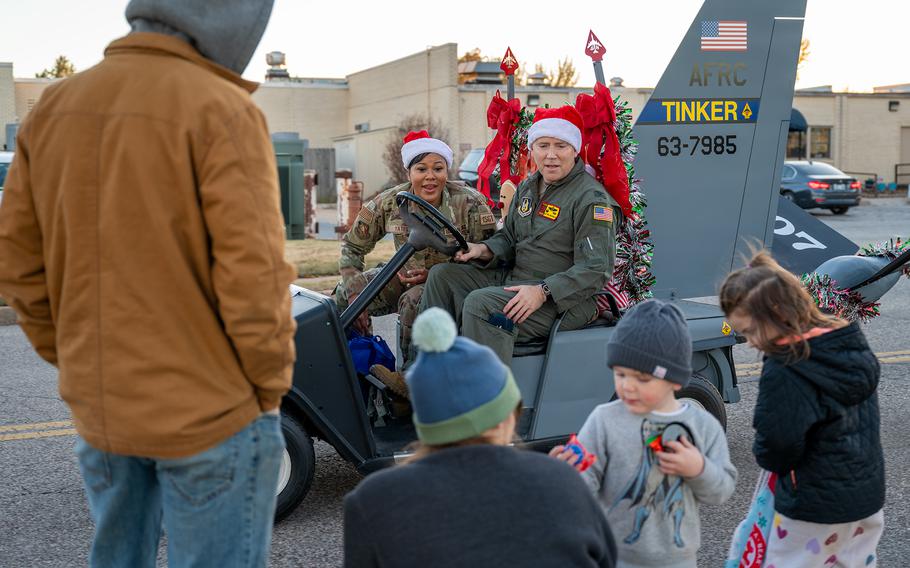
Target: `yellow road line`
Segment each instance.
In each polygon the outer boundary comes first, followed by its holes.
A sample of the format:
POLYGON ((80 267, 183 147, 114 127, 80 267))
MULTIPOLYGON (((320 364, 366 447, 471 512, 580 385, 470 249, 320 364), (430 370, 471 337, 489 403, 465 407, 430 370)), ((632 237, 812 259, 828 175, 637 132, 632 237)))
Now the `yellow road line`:
POLYGON ((0 433, 5 432, 16 432, 38 430, 44 430, 58 428, 72 427, 73 425, 72 421, 67 420, 61 421, 37 423, 10 425, 0 426, 0 433))
POLYGON ((77 435, 76 429, 69 428, 67 429, 48 430, 35 432, 22 432, 10 434, 0 434, 0 442, 6 441, 21 440, 45 438, 63 436, 77 435))
POLYGON ((901 351, 887 352, 875 353, 879 357, 884 357, 900 355, 910 355, 910 350, 905 350, 901 351))
MULTIPOLYGON (((736 373, 739 378, 760 376, 761 372, 761 364, 743 364, 736 366, 736 373)), ((877 354, 879 357, 879 362, 882 364, 887 364, 910 363, 910 356, 894 356, 909 352, 894 352, 894 354, 881 353, 877 354)))

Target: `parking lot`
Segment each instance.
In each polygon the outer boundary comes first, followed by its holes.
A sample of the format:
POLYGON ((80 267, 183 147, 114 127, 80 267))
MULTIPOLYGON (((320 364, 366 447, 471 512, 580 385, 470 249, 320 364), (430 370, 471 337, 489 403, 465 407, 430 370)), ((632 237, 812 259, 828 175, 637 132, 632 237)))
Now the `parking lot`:
MULTIPOLYGON (((92 530, 73 449, 75 439, 68 411, 57 395, 55 369, 38 359, 17 326, 0 327, 0 536, 0 567, 85 566, 92 530)), ((906 418, 910 413, 910 283, 904 279, 882 300, 881 317, 864 327, 871 344, 883 363, 880 390, 883 441, 887 471, 886 532, 879 550, 880 566, 892 567, 905 566, 910 552, 910 450, 906 441, 906 418)), ((272 557, 272 566, 339 566, 342 558, 342 528, 341 497, 358 483, 360 475, 323 443, 317 443, 317 476, 305 503, 275 529, 272 557)), ((736 362, 740 369, 742 401, 728 407, 728 438, 733 460, 740 473, 737 493, 723 506, 702 508, 702 547, 699 566, 721 566, 732 531, 745 513, 757 473, 751 457, 751 412, 758 388, 754 371, 757 355, 745 347, 737 347, 736 362)), ((874 199, 838 217, 823 211, 816 216, 860 245, 876 240, 910 235, 910 206, 906 199, 874 199)), ((381 335, 393 336, 393 322, 389 317, 375 323, 381 335)))

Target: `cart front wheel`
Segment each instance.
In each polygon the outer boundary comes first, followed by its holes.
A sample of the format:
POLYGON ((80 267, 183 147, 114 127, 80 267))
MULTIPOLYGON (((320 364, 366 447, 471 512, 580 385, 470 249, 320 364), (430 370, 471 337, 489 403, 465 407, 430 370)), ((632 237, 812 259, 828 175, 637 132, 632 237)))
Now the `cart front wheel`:
POLYGON ((682 402, 686 402, 707 410, 711 414, 719 421, 722 426, 726 431, 727 419, 724 401, 717 388, 707 379, 703 376, 697 373, 692 375, 687 386, 677 391, 676 398, 682 402))
POLYGON ((297 419, 288 414, 282 413, 282 432, 284 436, 286 445, 282 457, 277 488, 276 522, 281 520, 290 514, 303 500, 307 494, 313 481, 315 470, 315 453, 312 439, 297 419))

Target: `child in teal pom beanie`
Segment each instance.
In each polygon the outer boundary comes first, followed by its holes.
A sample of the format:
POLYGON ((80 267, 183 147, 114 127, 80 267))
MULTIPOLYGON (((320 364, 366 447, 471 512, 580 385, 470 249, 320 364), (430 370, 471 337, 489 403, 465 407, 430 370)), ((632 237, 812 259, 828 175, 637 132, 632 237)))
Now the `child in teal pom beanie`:
POLYGON ((541 454, 510 447, 521 408, 520 393, 511 372, 489 348, 457 335, 455 324, 448 312, 434 307, 422 313, 414 323, 412 339, 419 352, 407 375, 419 447, 409 463, 370 475, 345 498, 345 565, 361 567, 449 566, 614 566, 615 546, 603 512, 578 475, 568 466, 541 454))

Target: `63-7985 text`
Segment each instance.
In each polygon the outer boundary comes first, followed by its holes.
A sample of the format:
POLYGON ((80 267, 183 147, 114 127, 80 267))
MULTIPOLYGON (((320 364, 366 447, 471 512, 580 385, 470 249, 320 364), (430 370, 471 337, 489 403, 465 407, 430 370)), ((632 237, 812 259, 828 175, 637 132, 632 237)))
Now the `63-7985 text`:
POLYGON ((695 156, 697 151, 704 156, 716 155, 735 154, 737 149, 736 142, 736 135, 701 136, 691 135, 686 139, 678 136, 660 137, 657 143, 658 155, 662 157, 686 155, 695 156))

